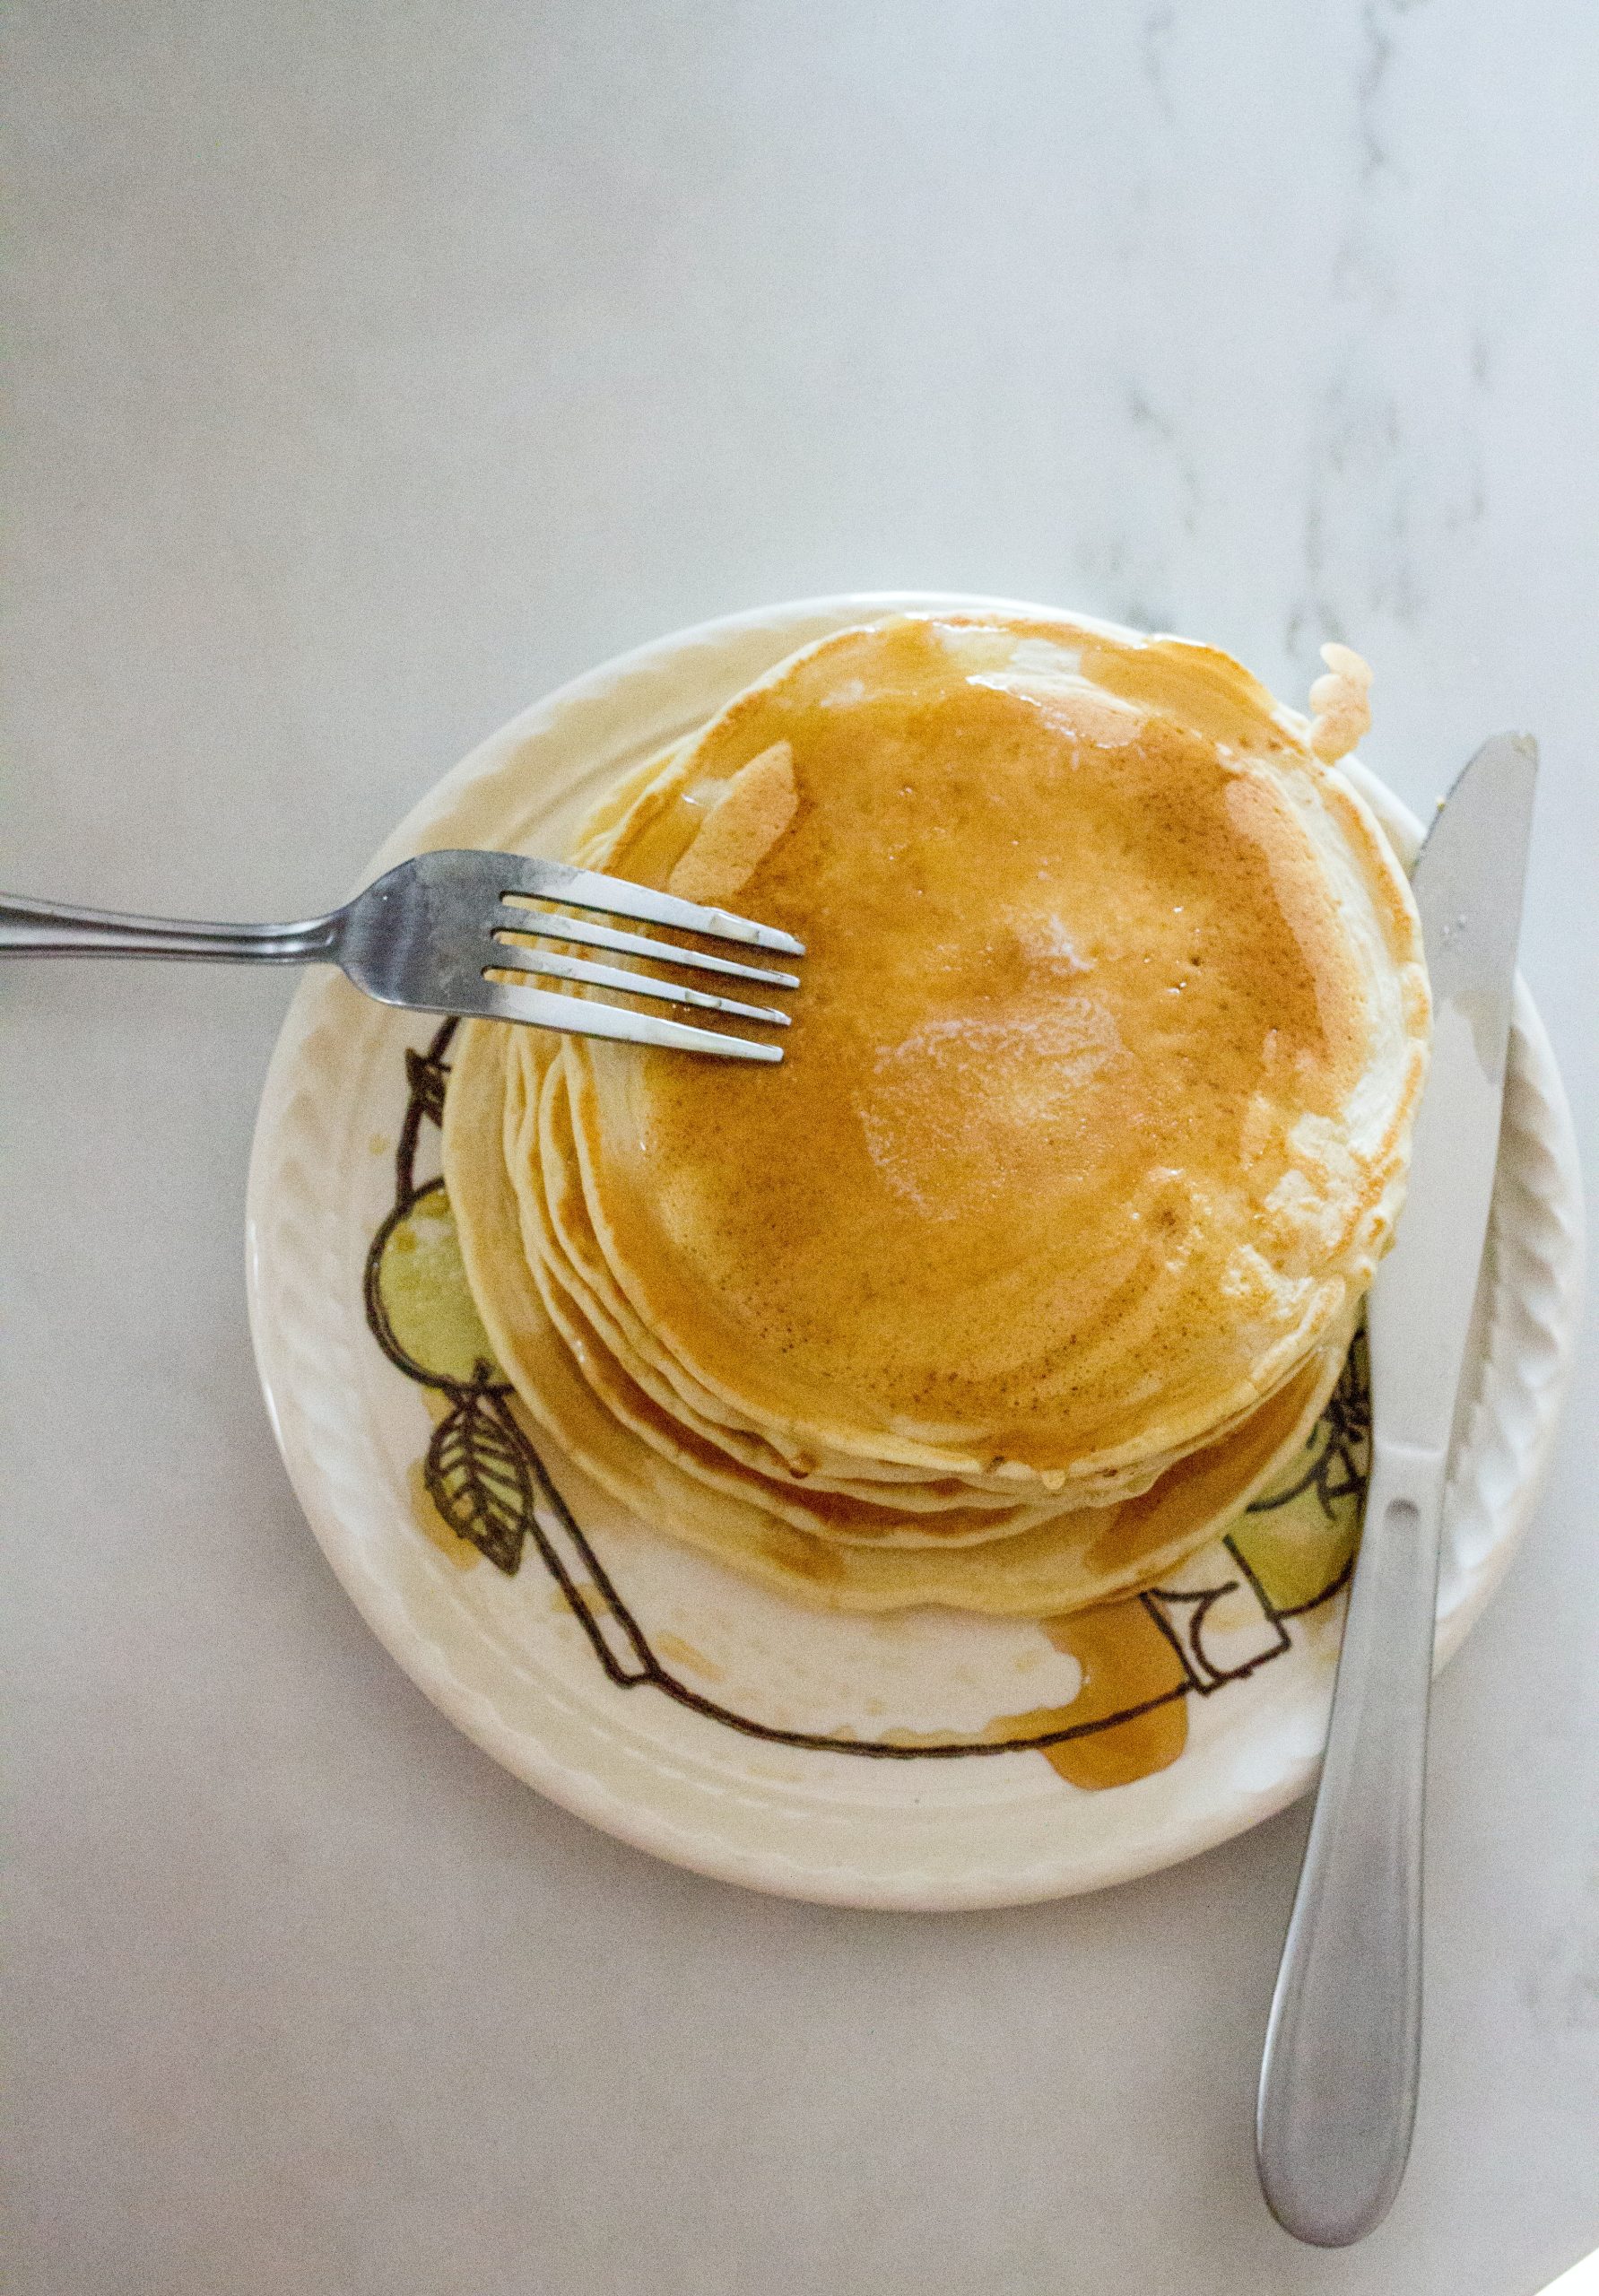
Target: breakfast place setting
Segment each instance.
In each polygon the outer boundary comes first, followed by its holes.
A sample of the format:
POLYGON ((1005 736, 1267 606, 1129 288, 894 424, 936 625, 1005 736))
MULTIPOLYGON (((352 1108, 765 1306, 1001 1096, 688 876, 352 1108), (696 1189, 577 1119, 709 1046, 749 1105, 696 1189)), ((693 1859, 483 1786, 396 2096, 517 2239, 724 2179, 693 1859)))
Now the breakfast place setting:
POLYGON ((1520 733, 1486 741, 1423 828, 1358 762, 1373 675, 1338 643, 1299 711, 1215 648, 1000 600, 858 596, 737 615, 624 657, 532 709, 473 755, 395 832, 361 892, 327 917, 285 926, 176 924, 10 899, 0 909, 4 952, 308 964, 269 1074, 250 1170, 251 1326, 273 1427, 313 1530, 371 1628, 442 1711, 519 1777, 621 1839, 724 1880, 842 1905, 924 1910, 1000 1906, 1104 1887, 1210 1848, 1321 1781, 1262 2063, 1257 2162, 1268 2205, 1300 2240, 1343 2246, 1382 2221, 1403 2177, 1416 2100, 1421 2031, 1423 1787, 1430 1672, 1470 1631, 1526 1523, 1569 1352, 1579 1194, 1559 1072, 1514 967, 1537 745, 1520 733))
POLYGON ((7 576, 0 1072, 6 1079, 7 1938, 15 2214, 0 2252, 26 2296, 1536 2296, 1588 2286, 1599 2250, 1591 1347, 1583 1186, 1593 1171, 1593 299, 1581 30, 1459 11, 741 10, 172 10, 22 4, 17 30, 7 576))

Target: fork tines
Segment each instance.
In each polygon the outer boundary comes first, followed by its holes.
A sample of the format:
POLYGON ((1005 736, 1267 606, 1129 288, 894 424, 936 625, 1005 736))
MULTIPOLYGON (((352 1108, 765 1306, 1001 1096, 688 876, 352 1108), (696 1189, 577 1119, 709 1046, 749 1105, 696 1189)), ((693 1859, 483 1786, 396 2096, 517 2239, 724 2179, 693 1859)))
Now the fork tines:
MULTIPOLYGON (((495 943, 495 966, 786 1028, 791 1016, 780 1010, 717 995, 634 969, 595 962, 503 938, 507 934, 538 936, 759 984, 769 990, 798 987, 798 976, 627 932, 585 917, 523 904, 554 901, 764 951, 803 956, 804 944, 778 929, 650 888, 552 861, 506 856, 501 896, 490 929, 495 943)), ((782 1050, 774 1045, 671 1022, 645 1013, 505 985, 499 992, 520 1009, 501 1009, 503 1017, 537 1020, 569 1031, 745 1059, 779 1062, 782 1050)))

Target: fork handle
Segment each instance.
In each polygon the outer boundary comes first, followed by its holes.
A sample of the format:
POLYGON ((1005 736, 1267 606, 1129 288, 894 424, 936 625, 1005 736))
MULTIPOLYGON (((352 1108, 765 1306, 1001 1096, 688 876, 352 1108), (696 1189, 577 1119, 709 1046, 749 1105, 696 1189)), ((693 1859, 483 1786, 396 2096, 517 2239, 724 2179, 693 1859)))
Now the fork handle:
POLYGON ((332 960, 337 953, 343 912, 287 925, 196 922, 127 915, 0 893, 0 956, 111 956, 288 963, 332 960))

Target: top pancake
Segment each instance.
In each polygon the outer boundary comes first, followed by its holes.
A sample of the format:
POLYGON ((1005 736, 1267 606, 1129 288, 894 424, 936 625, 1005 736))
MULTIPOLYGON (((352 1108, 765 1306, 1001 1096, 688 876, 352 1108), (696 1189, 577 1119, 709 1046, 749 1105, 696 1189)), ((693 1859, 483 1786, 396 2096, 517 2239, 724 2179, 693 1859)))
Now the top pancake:
POLYGON ((1312 755, 1303 727, 1228 657, 1179 641, 1125 641, 1073 624, 916 618, 835 635, 795 656, 733 702, 585 848, 592 866, 734 906, 795 934, 809 948, 782 1066, 753 1068, 582 1039, 567 1044, 573 1139, 595 1236, 635 1314, 694 1382, 779 1443, 1102 1498, 1216 1435, 1282 1385, 1367 1283, 1395 1217, 1425 1060, 1429 1008, 1414 906, 1377 826, 1341 775, 1312 755))

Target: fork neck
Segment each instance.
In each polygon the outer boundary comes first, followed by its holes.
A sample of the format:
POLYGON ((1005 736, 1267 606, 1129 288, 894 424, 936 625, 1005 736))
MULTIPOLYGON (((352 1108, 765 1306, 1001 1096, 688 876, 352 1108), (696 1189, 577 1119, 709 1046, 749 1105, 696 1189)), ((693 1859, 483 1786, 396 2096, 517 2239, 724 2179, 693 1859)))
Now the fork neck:
POLYGON ((344 911, 290 924, 272 925, 170 920, 109 912, 12 895, 0 895, 0 956, 122 956, 230 961, 299 963, 335 959, 343 934, 344 911))

